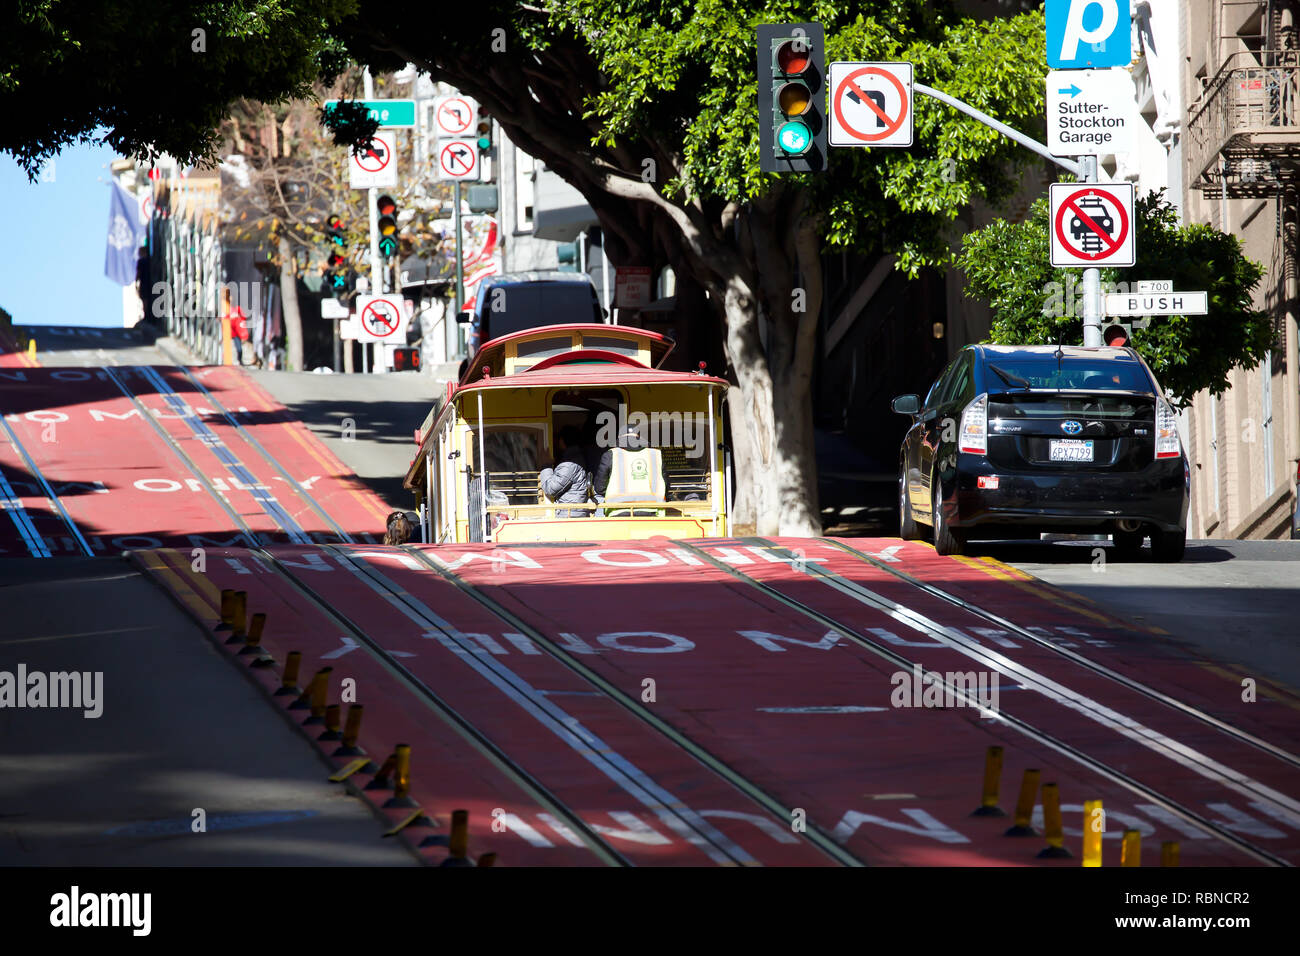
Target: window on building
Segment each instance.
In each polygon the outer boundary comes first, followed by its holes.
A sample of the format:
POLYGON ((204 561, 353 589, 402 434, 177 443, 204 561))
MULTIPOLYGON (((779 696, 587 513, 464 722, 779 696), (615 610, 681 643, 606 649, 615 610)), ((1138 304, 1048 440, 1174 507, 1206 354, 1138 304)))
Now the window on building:
POLYGON ((533 231, 535 166, 537 165, 535 159, 516 147, 515 152, 515 213, 516 217, 515 232, 529 232, 533 231))

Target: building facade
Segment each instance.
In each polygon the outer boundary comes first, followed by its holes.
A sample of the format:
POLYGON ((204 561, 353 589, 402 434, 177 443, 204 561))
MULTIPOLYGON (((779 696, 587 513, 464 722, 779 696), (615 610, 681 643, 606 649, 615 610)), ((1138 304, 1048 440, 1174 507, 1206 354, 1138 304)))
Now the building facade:
POLYGON ((1180 149, 1184 222, 1206 224, 1239 237, 1247 256, 1264 266, 1265 274, 1254 296, 1255 304, 1272 318, 1275 347, 1256 369, 1233 371, 1229 390, 1217 398, 1205 392, 1198 395, 1187 417, 1187 442, 1193 465, 1190 537, 1290 538, 1296 525, 1296 483, 1300 444, 1300 381, 1297 374, 1297 188, 1300 184, 1300 54, 1296 37, 1296 0, 1187 0, 1167 5, 1184 11, 1179 31, 1180 86, 1184 104, 1180 149))

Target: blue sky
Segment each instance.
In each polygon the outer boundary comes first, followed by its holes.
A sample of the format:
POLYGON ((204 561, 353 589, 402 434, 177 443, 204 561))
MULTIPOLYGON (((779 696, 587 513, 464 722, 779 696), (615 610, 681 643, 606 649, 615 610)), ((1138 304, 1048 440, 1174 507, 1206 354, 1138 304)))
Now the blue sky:
POLYGON ((0 305, 12 315, 16 324, 28 325, 70 325, 122 327, 121 287, 104 274, 111 176, 107 165, 117 157, 108 147, 85 145, 69 147, 54 160, 53 181, 30 184, 21 168, 8 154, 0 154, 0 207, 7 227, 0 231, 0 305))

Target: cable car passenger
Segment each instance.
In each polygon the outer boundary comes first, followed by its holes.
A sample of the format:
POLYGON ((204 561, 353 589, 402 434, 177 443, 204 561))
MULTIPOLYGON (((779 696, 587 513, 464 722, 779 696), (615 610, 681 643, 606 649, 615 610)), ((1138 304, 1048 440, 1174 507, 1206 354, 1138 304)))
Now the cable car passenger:
MULTIPOLYGON (((557 444, 561 453, 559 463, 541 470, 539 480, 543 493, 551 502, 571 504, 588 502, 591 476, 586 467, 581 431, 573 425, 567 425, 561 429, 557 437, 557 444)), ((556 510, 556 517, 588 517, 592 512, 588 509, 556 510)))

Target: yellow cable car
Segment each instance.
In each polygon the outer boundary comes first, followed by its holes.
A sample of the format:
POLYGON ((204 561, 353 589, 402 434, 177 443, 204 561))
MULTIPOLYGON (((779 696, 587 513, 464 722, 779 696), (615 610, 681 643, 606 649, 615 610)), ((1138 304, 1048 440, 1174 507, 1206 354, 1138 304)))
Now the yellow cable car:
POLYGON ((652 537, 693 538, 728 535, 729 459, 722 445, 722 414, 728 382, 702 373, 664 371, 658 367, 674 346, 666 337, 639 328, 598 324, 551 325, 500 337, 481 346, 460 383, 448 383, 447 391, 416 434, 419 450, 403 482, 417 497, 425 542, 441 543, 627 540, 652 537), (584 500, 549 501, 541 484, 545 469, 562 456, 556 444, 561 433, 582 435, 581 451, 564 450, 565 459, 582 463, 588 487, 600 473, 612 474, 604 495, 593 488, 584 500), (620 477, 629 473, 645 480, 628 483, 620 477))

